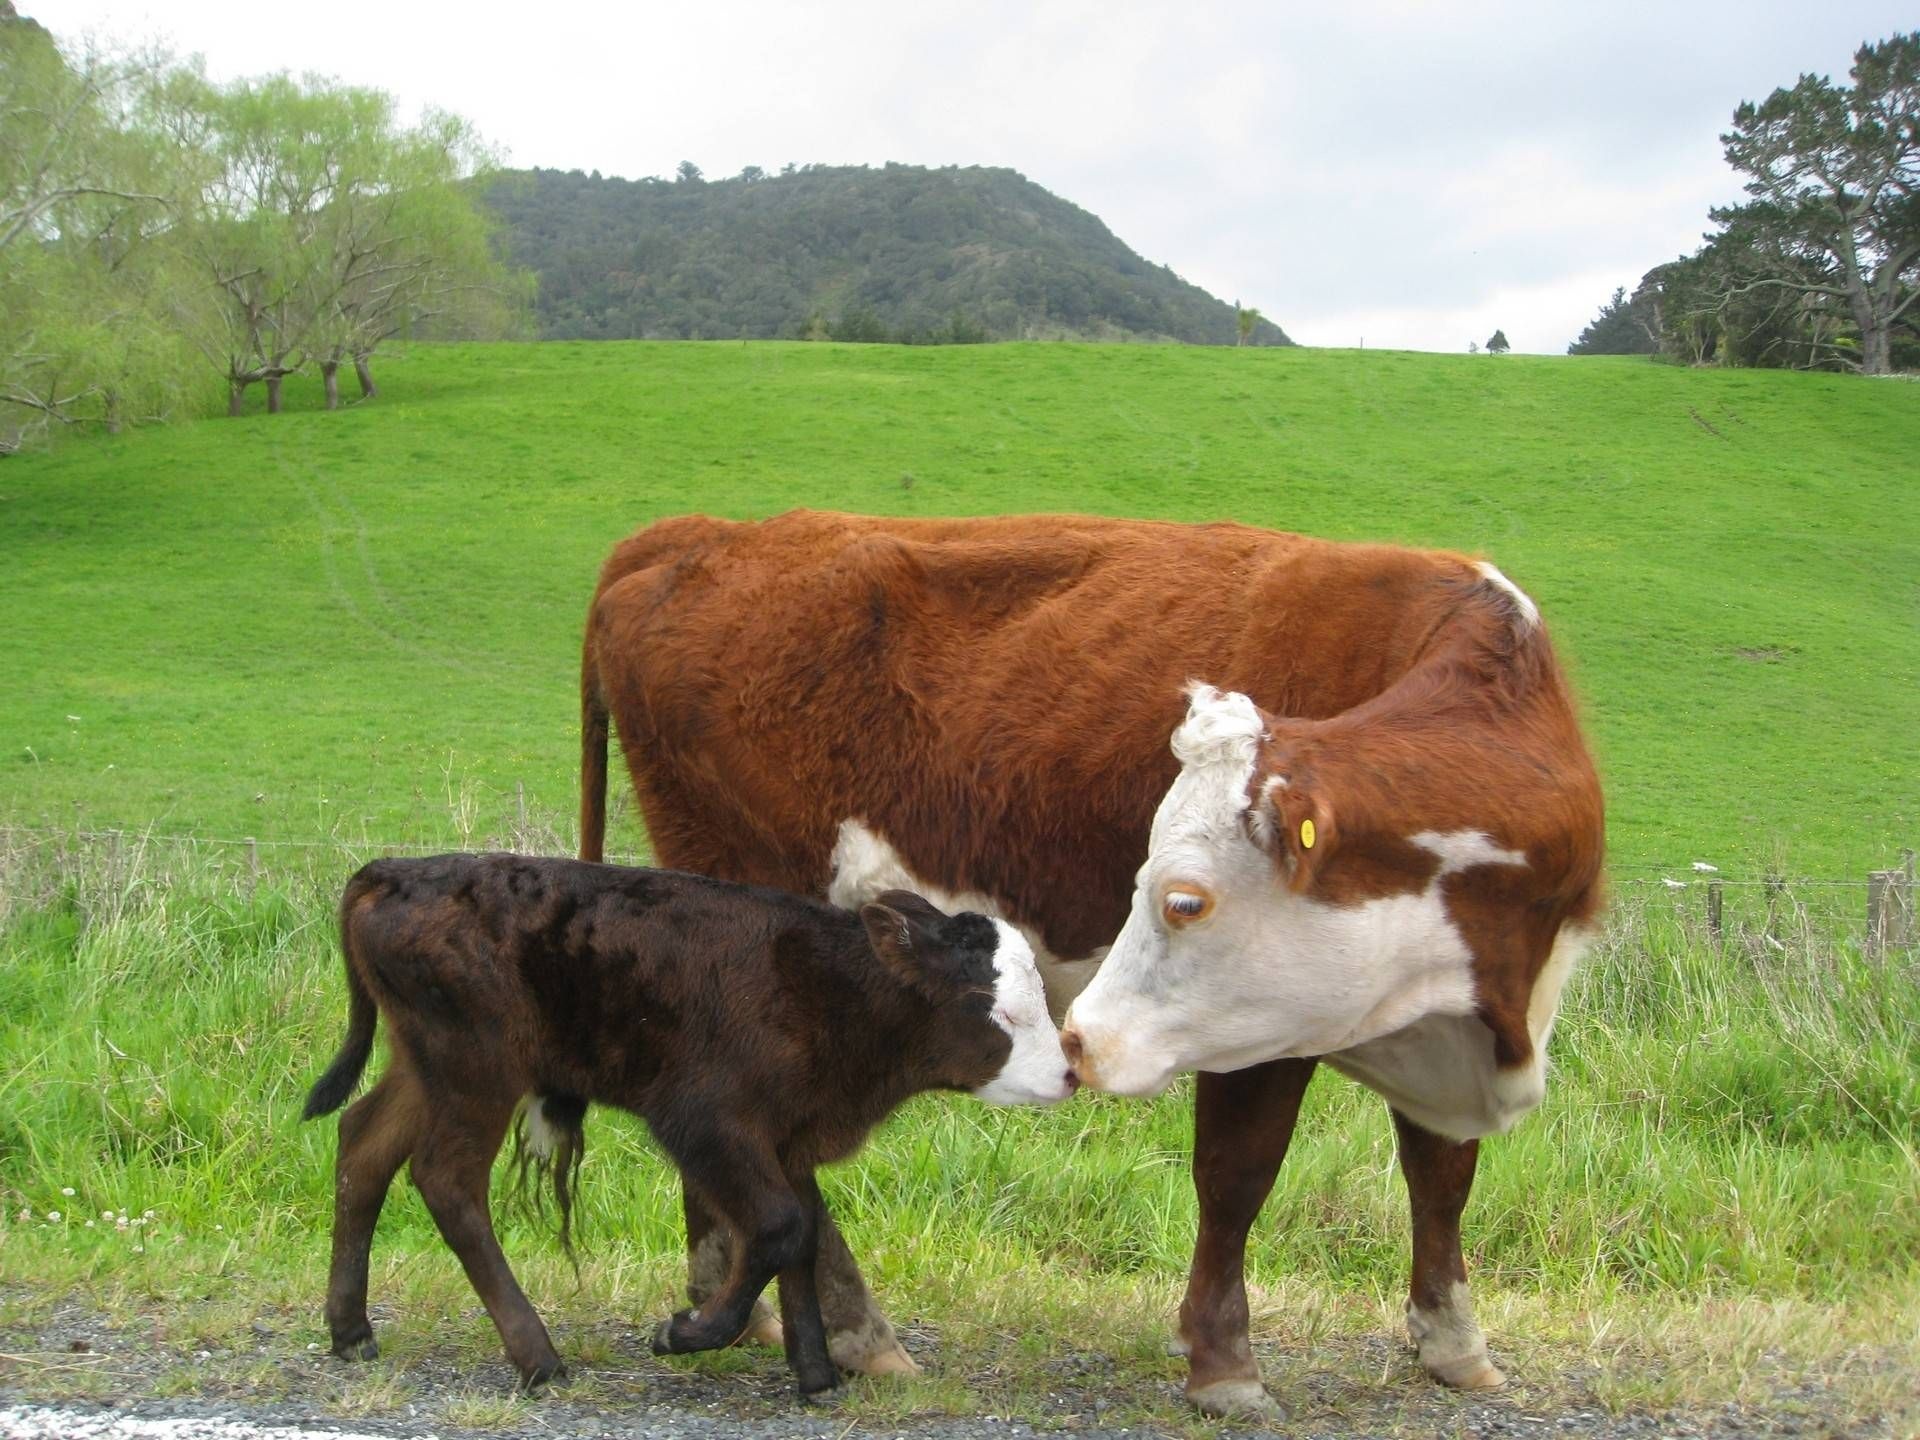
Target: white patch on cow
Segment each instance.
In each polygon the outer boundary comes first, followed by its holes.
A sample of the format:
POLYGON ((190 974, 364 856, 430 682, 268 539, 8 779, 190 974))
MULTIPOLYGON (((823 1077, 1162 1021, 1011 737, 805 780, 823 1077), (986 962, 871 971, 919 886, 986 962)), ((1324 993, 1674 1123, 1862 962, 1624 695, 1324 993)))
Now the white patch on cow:
POLYGON ((561 1140, 561 1131, 545 1116, 542 1097, 534 1096, 527 1101, 526 1112, 526 1141, 529 1151, 542 1162, 551 1160, 561 1140))
POLYGON ((972 1092, 978 1099, 997 1104, 1048 1104, 1067 1098, 1076 1088, 1059 1037, 1047 1008, 1046 998, 1031 948, 1021 932, 1004 920, 993 921, 1000 939, 993 956, 996 976, 992 1018, 1011 1038, 1013 1044, 1000 1074, 972 1092))
POLYGON ((1421 832, 1410 838, 1441 861, 1425 889, 1343 906, 1296 894, 1276 882, 1273 863, 1240 824, 1263 730, 1258 712, 1247 698, 1196 686, 1188 718, 1172 737, 1182 768, 1158 810, 1128 919, 1100 972, 1068 1013, 1087 1084, 1127 1094, 1153 1094, 1184 1070, 1228 1071, 1284 1057, 1327 1056, 1440 1132, 1459 1138, 1508 1125, 1522 1110, 1530 1084, 1517 1076, 1510 1094, 1494 1063, 1492 1034, 1477 1018, 1471 953, 1445 906, 1443 879, 1478 865, 1525 865, 1525 857, 1477 831, 1421 832), (1216 904, 1204 920, 1171 927, 1162 914, 1161 897, 1174 884, 1212 895, 1216 904))
MULTIPOLYGON (((832 875, 827 894, 828 903, 855 911, 889 889, 903 889, 918 894, 948 914, 970 911, 1005 920, 1005 909, 993 897, 977 891, 950 891, 926 881, 909 870, 895 848, 881 835, 856 818, 842 820, 831 857, 832 875)), ((1032 951, 1053 1017, 1057 1019, 1092 978, 1107 950, 1104 946, 1083 959, 1063 959, 1046 950, 1035 931, 1015 925, 1032 951)))
POLYGON ((1539 613, 1536 605, 1530 597, 1490 562, 1482 560, 1476 563, 1475 567, 1483 578, 1506 592, 1513 601, 1526 625, 1530 627, 1539 625, 1539 613))

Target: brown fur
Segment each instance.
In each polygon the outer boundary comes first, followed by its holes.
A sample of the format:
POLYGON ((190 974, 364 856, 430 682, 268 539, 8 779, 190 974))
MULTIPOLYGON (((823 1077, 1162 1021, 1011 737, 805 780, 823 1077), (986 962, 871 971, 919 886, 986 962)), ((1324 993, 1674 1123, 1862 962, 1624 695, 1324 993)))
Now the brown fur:
MULTIPOLYGON (((1281 772, 1276 880, 1336 901, 1425 888, 1437 861, 1405 838, 1422 830, 1479 830, 1528 857, 1528 868, 1486 867, 1448 879, 1446 899, 1474 954, 1481 1009, 1504 1065, 1528 1059, 1527 999, 1559 929, 1598 911, 1603 834, 1600 790, 1545 630, 1525 624, 1512 597, 1458 554, 1329 542, 1230 524, 1193 526, 1072 516, 907 520, 796 511, 756 525, 688 517, 657 522, 616 547, 603 569, 585 630, 582 713, 601 718, 600 761, 583 768, 582 853, 597 856, 604 831, 604 715, 613 717, 659 859, 677 867, 821 894, 838 823, 854 817, 890 841, 914 875, 953 891, 984 891, 1063 959, 1088 955, 1120 931, 1155 808, 1178 769, 1167 747, 1191 678, 1247 694, 1274 719, 1254 784, 1281 772), (1310 853, 1298 846, 1299 820, 1314 817, 1321 836, 1310 853)), ((1471 1181, 1474 1151, 1422 1134, 1401 1150, 1415 1196, 1416 1291, 1458 1261, 1457 1215, 1471 1181)), ((1239 1218, 1213 1216, 1210 1154, 1233 1150, 1233 1139, 1195 1157, 1204 1218, 1190 1306, 1238 1284, 1201 1268, 1237 1263, 1239 1218)), ((1296 1096, 1262 1110, 1239 1103, 1220 1121, 1249 1144, 1260 1126, 1291 1132, 1296 1096)), ((1198 1325, 1195 1377, 1226 1365, 1222 1323, 1244 1341, 1244 1308, 1229 1322, 1198 1325)), ((1284 1154, 1284 1133, 1261 1149, 1284 1154)))
POLYGON ((815 1252, 823 1217, 813 1167, 852 1154, 870 1129, 910 1095, 929 1088, 977 1089, 998 1074, 1012 1043, 992 1017, 998 930, 980 915, 945 916, 917 896, 892 891, 857 915, 796 896, 689 875, 505 855, 369 863, 347 885, 340 911, 351 1006, 347 1041, 308 1099, 309 1119, 343 1105, 370 1054, 377 1013, 386 1023, 394 1058, 381 1082, 341 1116, 333 1264, 326 1311, 336 1355, 375 1354, 366 1308, 367 1254, 390 1179, 407 1160, 425 1201, 499 1329, 509 1355, 530 1387, 563 1370, 544 1327, 514 1280, 492 1231, 487 1192, 491 1166, 523 1097, 538 1096, 560 1143, 547 1168, 565 1221, 587 1103, 613 1104, 637 1113, 734 1238, 736 1262, 720 1291, 661 1325, 654 1348, 678 1353, 730 1344, 741 1332, 761 1291, 777 1273, 790 1362, 805 1393, 834 1383, 815 1285, 815 1252))

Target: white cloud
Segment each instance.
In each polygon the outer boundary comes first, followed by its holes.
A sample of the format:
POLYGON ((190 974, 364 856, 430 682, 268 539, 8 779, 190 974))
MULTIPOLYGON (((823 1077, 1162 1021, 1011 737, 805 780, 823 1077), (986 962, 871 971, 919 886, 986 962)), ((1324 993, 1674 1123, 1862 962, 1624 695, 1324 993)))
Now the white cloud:
POLYGON ((1883 1, 1623 0, 1606 7, 1495 0, 1441 6, 1409 0, 1351 0, 1347 5, 1066 0, 793 5, 789 0, 714 0, 701 6, 466 4, 453 22, 440 0, 339 0, 328 6, 235 11, 227 0, 25 0, 24 8, 65 36, 90 28, 119 39, 166 34, 222 77, 278 69, 319 71, 464 113, 517 162, 632 176, 666 173, 691 158, 713 176, 792 162, 1008 165, 1094 213, 1136 249, 1222 296, 1258 305, 1303 342, 1396 343, 1453 350, 1501 325, 1520 349, 1562 350, 1613 289, 1697 244, 1711 205, 1739 198, 1715 138, 1735 107, 1811 70, 1843 76, 1855 46, 1914 24, 1908 8, 1883 1))

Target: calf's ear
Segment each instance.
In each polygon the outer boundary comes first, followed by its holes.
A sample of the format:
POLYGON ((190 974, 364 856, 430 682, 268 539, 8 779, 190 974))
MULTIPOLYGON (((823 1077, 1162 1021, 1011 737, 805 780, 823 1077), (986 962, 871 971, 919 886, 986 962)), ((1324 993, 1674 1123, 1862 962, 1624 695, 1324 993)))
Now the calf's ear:
POLYGON ((937 952, 938 941, 930 926, 942 918, 943 913, 919 896, 905 891, 887 891, 859 910, 875 955, 902 979, 925 989, 929 979, 929 963, 937 952))

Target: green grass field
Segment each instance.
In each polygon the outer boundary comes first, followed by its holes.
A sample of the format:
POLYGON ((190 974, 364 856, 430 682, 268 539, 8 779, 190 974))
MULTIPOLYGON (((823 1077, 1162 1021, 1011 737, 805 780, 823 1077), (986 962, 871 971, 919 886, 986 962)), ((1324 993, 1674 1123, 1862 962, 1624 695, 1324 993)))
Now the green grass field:
MULTIPOLYGON (((1920 829, 1920 773, 1908 749, 1920 712, 1920 530, 1909 505, 1920 441, 1920 387, 1774 372, 1692 372, 1639 362, 1128 346, 881 347, 609 344, 426 348, 389 367, 389 394, 360 408, 177 426, 8 462, 0 475, 0 609, 11 619, 0 675, 0 814, 21 822, 301 839, 328 833, 383 840, 455 839, 448 817, 522 792, 536 811, 573 808, 578 630, 598 563, 616 540, 650 518, 690 510, 756 517, 797 505, 906 513, 1078 510, 1195 520, 1226 518, 1329 535, 1456 547, 1489 555, 1539 599, 1578 683, 1608 787, 1613 856, 1624 865, 1782 862, 1791 873, 1856 877, 1920 829)), ((290 404, 317 407, 318 396, 290 382, 290 404)))
MULTIPOLYGON (((1785 374, 1690 372, 1635 362, 1160 348, 612 345, 424 348, 386 369, 381 400, 331 416, 294 388, 295 413, 134 434, 0 466, 0 971, 0 1387, 86 1396, 112 1392, 96 1368, 20 1358, 64 1312, 152 1324, 177 1360, 162 1393, 273 1394, 297 1374, 326 1414, 392 1413, 449 1364, 490 1378, 439 1424, 526 1423, 526 1403, 501 1399, 495 1338, 415 1195, 396 1189, 375 1248, 375 1315, 389 1359, 353 1372, 318 1365, 332 1126, 298 1126, 298 1105, 345 1024, 330 905, 354 858, 385 844, 570 844, 579 621, 600 557, 638 523, 690 508, 747 517, 802 504, 915 514, 1069 509, 1255 523, 1485 552, 1538 597, 1576 679, 1608 785, 1619 885, 1608 939, 1571 985, 1543 1111, 1485 1149, 1467 1230, 1480 1312, 1522 1407, 1805 1403, 1843 1428, 1902 1411, 1920 1358, 1920 970, 1859 953, 1860 873, 1913 841, 1920 784, 1910 749, 1920 712, 1920 532, 1906 507, 1920 441, 1920 386, 1785 374), (1698 891, 1665 888, 1699 858, 1731 876, 1725 940, 1704 935, 1698 891), (1794 878, 1771 912, 1754 877, 1767 868, 1794 878)), ((1188 1424, 1165 1390, 1182 1369, 1161 1351, 1194 1235, 1184 1089, 1149 1104, 1087 1096, 1044 1114, 922 1098, 824 1188, 888 1308, 931 1346, 932 1373, 910 1386, 856 1385, 849 1419, 988 1410, 1062 1424, 1062 1356, 1096 1353, 1116 1423, 1188 1424)), ((1458 1422, 1431 1393, 1397 1344, 1407 1224, 1385 1111, 1363 1090, 1324 1077, 1250 1253, 1256 1337, 1280 1398, 1327 1425, 1416 1434, 1458 1422)), ((539 1225, 509 1219, 506 1247, 585 1379, 566 1404, 619 1400, 620 1375, 663 1373, 596 1326, 642 1322, 673 1304, 680 1222, 672 1178, 632 1121, 596 1111, 582 1188, 587 1255, 578 1285, 539 1225)), ((696 1361, 700 1373, 780 1393, 775 1358, 696 1361)))

